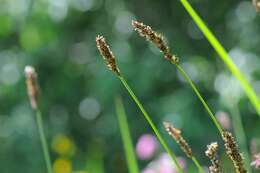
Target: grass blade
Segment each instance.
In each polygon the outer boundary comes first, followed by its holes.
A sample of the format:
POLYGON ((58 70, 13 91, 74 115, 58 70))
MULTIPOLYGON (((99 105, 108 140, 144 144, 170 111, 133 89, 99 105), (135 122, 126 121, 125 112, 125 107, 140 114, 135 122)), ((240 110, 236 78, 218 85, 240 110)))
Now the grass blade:
POLYGON ((129 173, 139 173, 138 165, 137 162, 131 137, 129 129, 126 115, 123 103, 122 104, 122 100, 120 97, 116 97, 115 100, 116 113, 118 118, 119 128, 120 126, 120 131, 123 143, 126 156, 127 163, 129 171, 129 173))
POLYGON ((254 107, 258 115, 260 116, 260 101, 252 87, 245 77, 242 73, 233 62, 227 52, 221 44, 199 16, 187 0, 180 0, 180 1, 186 10, 190 15, 199 28, 213 47, 220 57, 224 62, 233 75, 237 78, 247 95, 250 101, 254 107))

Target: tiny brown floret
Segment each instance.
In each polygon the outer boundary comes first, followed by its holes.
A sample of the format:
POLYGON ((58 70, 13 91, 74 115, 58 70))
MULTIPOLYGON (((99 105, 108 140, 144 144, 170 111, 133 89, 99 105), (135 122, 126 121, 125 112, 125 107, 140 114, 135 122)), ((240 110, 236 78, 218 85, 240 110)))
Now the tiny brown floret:
POLYGON ((219 162, 217 154, 218 146, 217 142, 214 142, 207 146, 207 149, 205 153, 206 155, 210 160, 212 164, 209 168, 210 172, 211 173, 222 173, 220 166, 220 162, 219 162))
POLYGON ((120 75, 120 72, 116 64, 115 58, 112 51, 110 49, 103 36, 99 36, 99 35, 96 37, 96 41, 97 47, 99 51, 106 63, 108 68, 113 72, 118 75, 120 75))
POLYGON ((39 88, 37 78, 37 74, 35 70, 32 66, 26 66, 24 71, 25 73, 27 87, 27 91, 30 101, 31 105, 33 109, 37 109, 38 104, 39 88))
POLYGON ((132 25, 137 32, 138 32, 141 37, 145 37, 148 41, 150 41, 158 47, 163 54, 166 59, 171 61, 175 63, 178 63, 178 58, 171 53, 169 48, 166 43, 162 35, 156 32, 149 26, 137 21, 132 21, 132 25))
POLYGON ((173 127, 173 125, 167 122, 164 122, 164 126, 166 130, 169 134, 169 135, 173 137, 180 146, 183 151, 186 155, 187 157, 192 158, 193 156, 192 151, 190 147, 184 138, 182 137, 181 132, 179 129, 173 127))
POLYGON ((234 138, 230 132, 224 132, 222 138, 223 136, 223 138, 225 145, 227 155, 229 156, 233 163, 236 171, 236 173, 245 173, 247 172, 244 166, 243 159, 242 155, 239 153, 238 146, 234 138))

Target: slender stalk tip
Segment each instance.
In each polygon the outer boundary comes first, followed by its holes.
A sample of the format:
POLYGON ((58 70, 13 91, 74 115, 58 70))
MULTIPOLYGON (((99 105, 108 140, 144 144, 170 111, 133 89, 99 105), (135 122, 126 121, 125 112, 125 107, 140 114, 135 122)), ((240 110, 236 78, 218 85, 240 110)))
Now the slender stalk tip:
POLYGON ((120 75, 120 72, 118 68, 116 63, 115 56, 114 56, 112 51, 111 51, 109 46, 106 42, 105 38, 102 36, 98 35, 96 38, 96 44, 99 51, 106 63, 108 68, 114 73, 117 75, 120 75))
POLYGON ((35 110, 37 109, 38 101, 39 91, 39 87, 37 79, 37 74, 34 68, 35 67, 30 66, 26 66, 24 70, 25 76, 26 77, 27 91, 30 101, 31 107, 35 110))
POLYGON ((174 128, 172 124, 168 122, 165 122, 163 123, 166 130, 169 134, 169 135, 173 137, 174 140, 175 138, 175 140, 180 146, 183 151, 186 155, 187 157, 192 158, 193 156, 192 150, 191 149, 189 145, 183 137, 182 138, 181 131, 179 129, 175 128, 174 128))
POLYGON ((209 145, 207 145, 207 150, 205 151, 205 155, 209 158, 212 164, 209 168, 210 172, 211 173, 222 173, 219 160, 218 161, 217 149, 218 151, 218 146, 217 142, 214 142, 209 145))
POLYGON ((243 158, 240 152, 239 151, 238 146, 236 142, 234 137, 233 137, 232 133, 228 132, 224 132, 222 138, 223 136, 223 138, 225 145, 227 155, 229 156, 232 161, 236 171, 236 173, 247 173, 246 169, 245 169, 243 161, 243 158))
POLYGON ((166 59, 171 61, 175 63, 178 63, 178 58, 171 53, 169 48, 166 43, 162 35, 156 32, 149 26, 144 24, 144 23, 136 21, 132 21, 132 25, 134 29, 138 32, 141 37, 145 37, 148 41, 152 42, 164 55, 164 56, 166 59))

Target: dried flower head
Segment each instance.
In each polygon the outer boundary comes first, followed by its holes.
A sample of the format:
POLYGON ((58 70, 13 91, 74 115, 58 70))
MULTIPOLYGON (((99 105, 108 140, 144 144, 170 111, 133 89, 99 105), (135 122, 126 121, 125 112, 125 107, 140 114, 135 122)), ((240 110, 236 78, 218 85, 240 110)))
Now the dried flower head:
POLYGON ((257 12, 260 12, 260 0, 252 0, 252 2, 255 7, 257 12))
POLYGON ((210 145, 207 145, 207 150, 205 152, 206 155, 210 160, 212 164, 209 168, 210 172, 213 173, 221 173, 222 171, 221 172, 220 162, 219 162, 217 154, 218 146, 217 142, 213 142, 215 143, 211 143, 210 145))
POLYGON ((164 122, 164 126, 166 130, 169 134, 170 135, 173 137, 180 146, 183 151, 187 156, 187 157, 192 158, 193 156, 192 151, 190 147, 184 138, 182 137, 181 132, 180 130, 173 127, 173 125, 167 122, 164 122))
POLYGON ((97 47, 100 53, 103 57, 109 69, 113 72, 118 75, 120 75, 120 72, 116 64, 115 58, 107 43, 106 42, 104 37, 99 35, 96 37, 96 41, 97 47))
POLYGON ((25 73, 27 88, 27 90, 31 105, 33 109, 37 109, 37 104, 39 93, 39 88, 37 78, 37 74, 35 70, 32 66, 26 66, 24 71, 25 73))
POLYGON ((227 155, 229 156, 233 163, 236 171, 236 173, 245 173, 247 172, 245 168, 244 167, 243 158, 241 154, 239 153, 238 146, 233 136, 230 132, 224 132, 222 136, 224 141, 227 155))
POLYGON ((165 41, 162 35, 152 30, 153 29, 149 26, 137 21, 132 21, 132 25, 137 32, 138 32, 140 36, 144 37, 149 41, 150 41, 157 46, 164 55, 164 56, 166 59, 171 61, 175 63, 178 63, 178 58, 175 56, 171 54, 170 50, 165 41))

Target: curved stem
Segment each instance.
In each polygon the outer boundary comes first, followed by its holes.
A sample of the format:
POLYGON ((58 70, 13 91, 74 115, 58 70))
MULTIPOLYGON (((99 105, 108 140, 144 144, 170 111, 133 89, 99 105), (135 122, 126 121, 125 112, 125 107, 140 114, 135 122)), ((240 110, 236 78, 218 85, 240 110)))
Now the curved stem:
POLYGON ((39 132, 42 148, 44 156, 45 161, 46 163, 47 171, 48 173, 52 173, 51 162, 51 161, 50 157, 47 143, 44 132, 42 117, 42 115, 39 109, 37 108, 35 111, 36 115, 36 119, 39 132))
POLYGON ((144 108, 138 98, 137 98, 132 90, 123 77, 124 76, 118 76, 118 77, 128 92, 143 114, 145 118, 151 127, 157 137, 159 141, 166 151, 170 156, 174 162, 179 173, 184 173, 184 172, 181 167, 177 160, 177 158, 173 152, 171 150, 167 144, 162 137, 159 131, 152 120, 149 115, 144 108))
POLYGON ((221 126, 215 117, 205 100, 203 98, 195 85, 183 69, 180 65, 176 64, 173 61, 172 63, 176 65, 177 68, 182 75, 185 79, 190 85, 193 90, 194 91, 201 102, 206 110, 208 114, 217 128, 221 135, 223 134, 223 130, 221 126))
POLYGON ((196 157, 193 156, 192 159, 195 164, 197 167, 200 173, 205 173, 204 169, 202 167, 196 158, 196 157))

